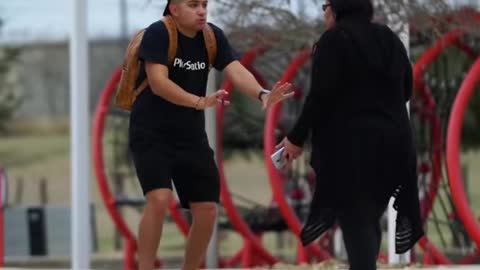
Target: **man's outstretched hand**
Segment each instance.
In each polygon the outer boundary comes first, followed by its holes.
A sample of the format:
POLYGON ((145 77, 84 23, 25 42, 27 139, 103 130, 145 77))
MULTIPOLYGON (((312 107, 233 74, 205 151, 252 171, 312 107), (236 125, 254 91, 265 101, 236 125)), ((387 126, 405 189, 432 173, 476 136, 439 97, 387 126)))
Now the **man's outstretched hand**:
POLYGON ((196 107, 200 110, 203 110, 214 107, 218 104, 225 105, 229 105, 230 103, 229 101, 225 100, 228 95, 228 91, 222 89, 205 97, 200 97, 200 99, 196 107))
POLYGON ((288 83, 283 83, 277 82, 273 88, 269 93, 262 96, 262 109, 266 110, 267 109, 271 106, 288 98, 292 97, 295 93, 290 89, 292 88, 292 84, 288 83))

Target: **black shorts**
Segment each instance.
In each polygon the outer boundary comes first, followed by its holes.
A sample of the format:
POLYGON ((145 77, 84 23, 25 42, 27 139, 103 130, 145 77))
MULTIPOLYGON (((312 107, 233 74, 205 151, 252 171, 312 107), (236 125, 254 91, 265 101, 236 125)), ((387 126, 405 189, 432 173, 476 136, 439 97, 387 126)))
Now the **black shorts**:
POLYGON ((214 154, 208 143, 206 135, 192 140, 179 140, 177 136, 153 133, 142 128, 130 127, 129 136, 129 145, 139 181, 143 191, 144 195, 153 190, 165 188, 172 189, 172 180, 181 203, 182 208, 190 208, 190 202, 212 202, 219 203, 220 187, 218 170, 214 158, 214 154))

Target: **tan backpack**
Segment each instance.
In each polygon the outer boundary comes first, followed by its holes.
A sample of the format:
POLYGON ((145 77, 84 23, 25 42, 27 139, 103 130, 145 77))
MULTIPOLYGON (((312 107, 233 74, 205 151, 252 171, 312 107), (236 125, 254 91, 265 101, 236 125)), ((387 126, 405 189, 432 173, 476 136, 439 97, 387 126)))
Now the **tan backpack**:
MULTIPOLYGON (((134 102, 136 98, 148 85, 148 77, 135 90, 135 86, 141 65, 141 61, 139 59, 139 49, 145 30, 145 28, 134 35, 127 48, 125 54, 121 77, 118 86, 115 98, 115 105, 119 108, 127 111, 131 111, 134 102)), ((165 16, 162 20, 168 32, 169 37, 168 56, 168 66, 172 65, 176 55, 178 38, 176 24, 171 16, 165 16)), ((217 45, 215 35, 210 25, 207 24, 203 31, 205 45, 207 49, 209 65, 209 70, 211 69, 216 57, 217 51, 217 45)))

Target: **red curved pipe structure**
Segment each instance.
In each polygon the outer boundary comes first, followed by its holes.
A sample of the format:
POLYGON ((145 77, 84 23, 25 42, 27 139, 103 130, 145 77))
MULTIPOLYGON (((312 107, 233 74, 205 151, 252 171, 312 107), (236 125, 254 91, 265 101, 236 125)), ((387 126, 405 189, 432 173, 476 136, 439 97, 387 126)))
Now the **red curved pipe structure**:
MULTIPOLYGON (((103 136, 106 117, 109 111, 110 106, 110 102, 115 92, 117 83, 119 82, 122 70, 119 67, 114 73, 103 91, 97 106, 94 118, 92 145, 92 154, 94 170, 102 200, 115 226, 125 240, 124 261, 124 265, 125 269, 136 269, 135 255, 137 248, 135 235, 130 230, 115 206, 115 200, 113 195, 110 190, 105 172, 105 168, 103 152, 103 136)), ((184 235, 188 235, 188 224, 176 207, 170 207, 170 211, 172 218, 184 235)), ((156 265, 161 265, 160 261, 156 261, 156 265)))
POLYGON ((131 232, 116 208, 114 197, 110 191, 107 182, 107 178, 104 171, 104 162, 102 148, 102 139, 106 116, 109 110, 110 98, 114 94, 116 85, 120 79, 121 73, 121 68, 118 68, 115 72, 103 91, 95 113, 94 122, 92 144, 92 150, 94 170, 97 180, 97 182, 102 199, 109 214, 114 224, 127 243, 126 244, 124 266, 128 270, 136 268, 132 250, 136 250, 136 241, 134 236, 131 232))
MULTIPOLYGON (((114 197, 110 191, 104 169, 104 165, 102 141, 105 120, 108 113, 111 99, 115 93, 116 87, 121 75, 121 68, 117 68, 101 95, 95 115, 93 132, 92 149, 94 168, 100 193, 108 213, 112 219, 115 226, 125 240, 126 241, 124 255, 124 265, 125 269, 136 269, 135 254, 137 250, 136 239, 130 230, 115 206, 115 202, 114 197)), ((169 208, 172 219, 185 237, 188 237, 189 225, 182 214, 179 210, 175 201, 172 201, 169 208)), ((228 266, 235 265, 237 258, 241 253, 241 251, 229 261, 220 261, 220 266, 228 266)), ((156 265, 160 265, 160 261, 156 261, 156 265)))
POLYGON ((419 116, 431 123, 432 135, 432 148, 434 152, 432 154, 432 173, 431 178, 425 199, 422 203, 422 215, 425 220, 432 209, 437 192, 441 179, 442 146, 441 135, 440 117, 435 113, 436 107, 436 103, 429 90, 423 81, 423 74, 428 68, 441 54, 446 47, 457 43, 461 32, 455 31, 447 34, 444 38, 440 40, 431 48, 425 52, 413 67, 414 88, 419 94, 422 101, 422 110, 419 116))
POLYGON ((421 89, 426 88, 422 79, 423 74, 428 68, 443 52, 447 48, 453 45, 459 46, 461 49, 465 49, 465 53, 472 58, 476 57, 475 53, 470 49, 469 49, 460 42, 460 38, 463 34, 463 32, 459 30, 455 30, 448 33, 442 38, 435 43, 431 48, 427 50, 417 62, 413 68, 414 86, 415 89, 421 89))
MULTIPOLYGON (((259 240, 258 236, 253 233, 243 219, 235 206, 230 193, 223 168, 223 147, 222 143, 223 139, 223 129, 217 128, 217 146, 216 156, 221 184, 221 199, 227 215, 235 230, 240 233, 244 240, 244 252, 241 264, 242 267, 251 267, 259 264, 259 259, 269 265, 272 265, 278 262, 262 245, 259 240)), ((245 67, 250 67, 257 56, 262 54, 269 48, 265 46, 259 46, 249 51, 242 57, 241 62, 245 67)), ((218 106, 216 116, 218 127, 223 127, 224 108, 222 106, 218 106)), ((231 81, 227 80, 223 84, 221 88, 230 93, 233 89, 233 85, 231 81)))
MULTIPOLYGON (((476 58, 476 53, 470 48, 461 43, 460 39, 463 34, 460 30, 455 30, 446 34, 443 38, 438 41, 428 50, 421 57, 414 66, 413 70, 414 84, 414 89, 418 91, 423 104, 423 117, 428 118, 432 126, 432 147, 433 151, 432 156, 432 175, 426 198, 422 204, 422 213, 424 218, 427 218, 432 209, 435 197, 436 197, 441 178, 442 145, 440 119, 438 115, 434 113, 436 108, 436 104, 427 87, 423 81, 423 74, 428 68, 443 52, 447 48, 454 45, 472 59, 476 58)), ((420 241, 420 245, 425 252, 430 254, 434 264, 452 264, 438 249, 425 238, 420 241)))
MULTIPOLYGON (((467 25, 480 22, 480 13, 473 8, 465 7, 442 16, 432 16, 429 18, 432 24, 431 28, 437 27, 441 27, 442 24, 448 24, 467 25)), ((410 34, 413 35, 417 34, 420 30, 415 27, 415 23, 410 23, 410 34)))
POLYGON ((174 221, 181 232, 185 237, 188 237, 190 226, 186 219, 184 217, 181 212, 178 211, 178 203, 174 200, 172 200, 169 207, 170 214, 173 221, 174 221))
MULTIPOLYGON (((426 217, 433 207, 433 203, 441 177, 441 149, 442 144, 441 137, 440 120, 438 115, 432 114, 435 110, 436 104, 423 82, 422 77, 423 73, 440 55, 447 46, 455 45, 471 57, 476 54, 469 48, 460 43, 459 39, 461 32, 455 31, 448 34, 426 53, 417 63, 414 68, 415 87, 419 92, 421 98, 428 112, 424 112, 422 117, 426 118, 431 122, 433 139, 432 142, 432 148, 434 152, 432 156, 433 163, 432 172, 432 178, 425 201, 422 206, 422 212, 426 217)), ((268 123, 271 121, 275 123, 279 120, 267 117, 265 150, 265 156, 267 167, 269 167, 270 178, 272 183, 276 177, 276 183, 271 184, 273 189, 275 198, 281 200, 276 202, 282 207, 289 208, 287 203, 281 202, 285 199, 280 185, 277 191, 275 187, 281 181, 281 177, 273 166, 270 160, 270 153, 272 153, 275 142, 267 142, 267 140, 274 140, 273 136, 266 135, 273 134, 274 124, 268 123), (280 194, 277 198, 276 194, 280 194)), ((449 260, 425 238, 420 241, 420 245, 432 256, 436 263, 445 264, 450 264, 449 260)), ((282 212, 287 220, 293 231, 297 233, 300 231, 300 226, 291 208, 289 214, 287 209, 282 212)), ((279 114, 280 108, 273 107, 270 115, 279 114)))
MULTIPOLYGON (((284 194, 283 188, 281 184, 285 181, 278 171, 274 166, 271 160, 270 156, 273 152, 276 144, 274 136, 275 132, 275 128, 279 119, 282 107, 282 103, 278 103, 271 107, 267 115, 265 126, 264 139, 264 161, 267 167, 267 171, 275 202, 276 202, 283 217, 294 234, 299 236, 301 232, 302 226, 296 215, 288 203, 284 194)), ((295 77, 298 71, 310 58, 311 53, 310 49, 305 49, 298 54, 292 61, 280 80, 280 82, 289 82, 295 77)), ((306 262, 309 254, 312 254, 320 260, 325 260, 331 258, 331 255, 316 245, 312 244, 307 247, 305 251, 303 247, 299 247, 299 262, 306 262)))
POLYGON ((478 59, 471 68, 462 84, 454 102, 451 113, 447 133, 447 169, 449 184, 456 209, 459 217, 469 235, 477 246, 477 249, 480 248, 480 228, 476 222, 475 217, 468 204, 462 180, 462 175, 460 167, 460 145, 464 116, 470 99, 480 78, 480 59, 478 59))
MULTIPOLYGON (((113 220, 114 224, 126 241, 125 258, 125 269, 135 269, 135 264, 134 255, 137 249, 135 237, 126 224, 116 208, 114 198, 110 191, 104 169, 102 141, 105 119, 109 109, 111 98, 115 92, 115 88, 121 75, 121 70, 119 67, 115 72, 102 93, 95 115, 94 123, 93 150, 93 157, 95 173, 97 177, 97 181, 102 198, 109 214, 113 220)), ((265 250, 266 254, 256 249, 263 249, 260 243, 255 244, 252 240, 244 248, 229 260, 226 261, 222 260, 218 263, 223 267, 228 267, 238 264, 244 258, 246 253, 250 253, 254 251, 258 252, 254 259, 262 258, 266 263, 273 264, 278 261, 265 250)), ((178 204, 173 200, 169 207, 172 218, 181 232, 187 237, 189 230, 189 224, 178 210, 178 204)), ((252 62, 257 54, 267 49, 265 48, 261 48, 253 50, 246 54, 244 58, 245 62, 252 62)), ((235 220, 235 214, 233 214, 234 221, 241 223, 243 221, 237 213, 239 220, 235 220)), ((235 208, 232 201, 230 212, 235 208)), ((258 74, 254 69, 251 73, 258 74)), ((223 201, 229 201, 225 197, 223 201)), ((225 194, 229 194, 227 189, 225 194)), ((255 235, 255 240, 258 241, 255 235)))
MULTIPOLYGON (((93 146, 93 154, 94 166, 100 191, 107 210, 115 225, 126 241, 125 260, 125 269, 135 269, 135 261, 133 257, 137 247, 135 238, 116 209, 113 197, 109 190, 106 177, 103 169, 102 138, 105 118, 109 107, 109 103, 121 74, 121 70, 117 69, 108 83, 101 97, 95 116, 93 146)), ((262 261, 271 265, 279 261, 266 251, 236 210, 230 195, 225 179, 222 163, 222 151, 217 151, 217 158, 219 162, 219 170, 222 183, 222 201, 227 211, 227 215, 237 231, 245 238, 245 248, 228 262, 221 262, 221 265, 233 265, 242 260, 242 266, 246 267, 258 264, 262 261)), ((273 150, 275 143, 273 136, 273 132, 281 110, 281 103, 271 108, 267 116, 265 134, 271 134, 272 136, 265 136, 265 158, 274 197, 279 206, 281 213, 294 233, 300 235, 301 225, 284 197, 281 185, 281 177, 273 166, 269 157, 273 150)), ((433 112, 436 105, 428 90, 422 80, 422 74, 440 55, 447 46, 455 45, 471 57, 475 55, 472 50, 460 43, 459 39, 462 33, 454 30, 438 42, 418 61, 414 68, 414 84, 429 111, 433 112)), ((455 170, 454 155, 455 148, 448 150, 451 140, 455 143, 455 138, 451 133, 453 128, 458 128, 458 124, 452 120, 449 126, 449 137, 447 147, 447 162, 449 166, 449 179, 456 207, 464 209, 461 218, 478 247, 480 234, 474 218, 468 214, 468 204, 458 198, 452 185, 463 192, 461 179, 455 170)), ((435 154, 433 158, 434 164, 430 191, 427 195, 430 203, 424 206, 423 212, 427 214, 431 210, 436 192, 440 177, 439 168, 442 159, 435 154)), ((294 77, 300 66, 304 64, 309 58, 309 51, 305 51, 297 56, 283 76, 281 81, 289 81, 294 77)), ((420 241, 420 245, 432 256, 437 263, 446 264, 451 263, 425 238, 420 241)), ((170 209, 173 218, 184 235, 188 234, 188 224, 178 210, 176 203, 172 202, 170 209)), ((258 47, 246 54, 242 60, 243 65, 250 66, 257 54, 263 53, 266 49, 265 47, 258 47)), ((434 138, 433 145, 442 144, 439 135, 439 119, 435 117, 431 119, 434 138)), ((317 246, 310 245, 307 251, 322 259, 330 258, 328 254, 317 246)), ((306 262, 308 252, 301 247, 299 251, 300 261, 306 262)), ((217 122, 221 125, 223 121, 223 108, 219 107, 217 114, 217 122)), ((217 134, 218 149, 222 149, 221 142, 222 134, 220 128, 217 134)), ((224 89, 232 89, 231 82, 226 81, 223 86, 224 89)), ((473 70, 478 73, 478 63, 473 70)))

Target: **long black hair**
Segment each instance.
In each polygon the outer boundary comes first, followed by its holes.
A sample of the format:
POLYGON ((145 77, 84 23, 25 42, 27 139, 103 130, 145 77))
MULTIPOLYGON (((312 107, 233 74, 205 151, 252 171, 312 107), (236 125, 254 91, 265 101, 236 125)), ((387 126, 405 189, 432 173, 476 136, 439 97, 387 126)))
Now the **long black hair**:
POLYGON ((371 0, 330 0, 331 8, 337 22, 347 18, 354 18, 369 21, 371 21, 373 17, 374 9, 373 5, 371 0))

